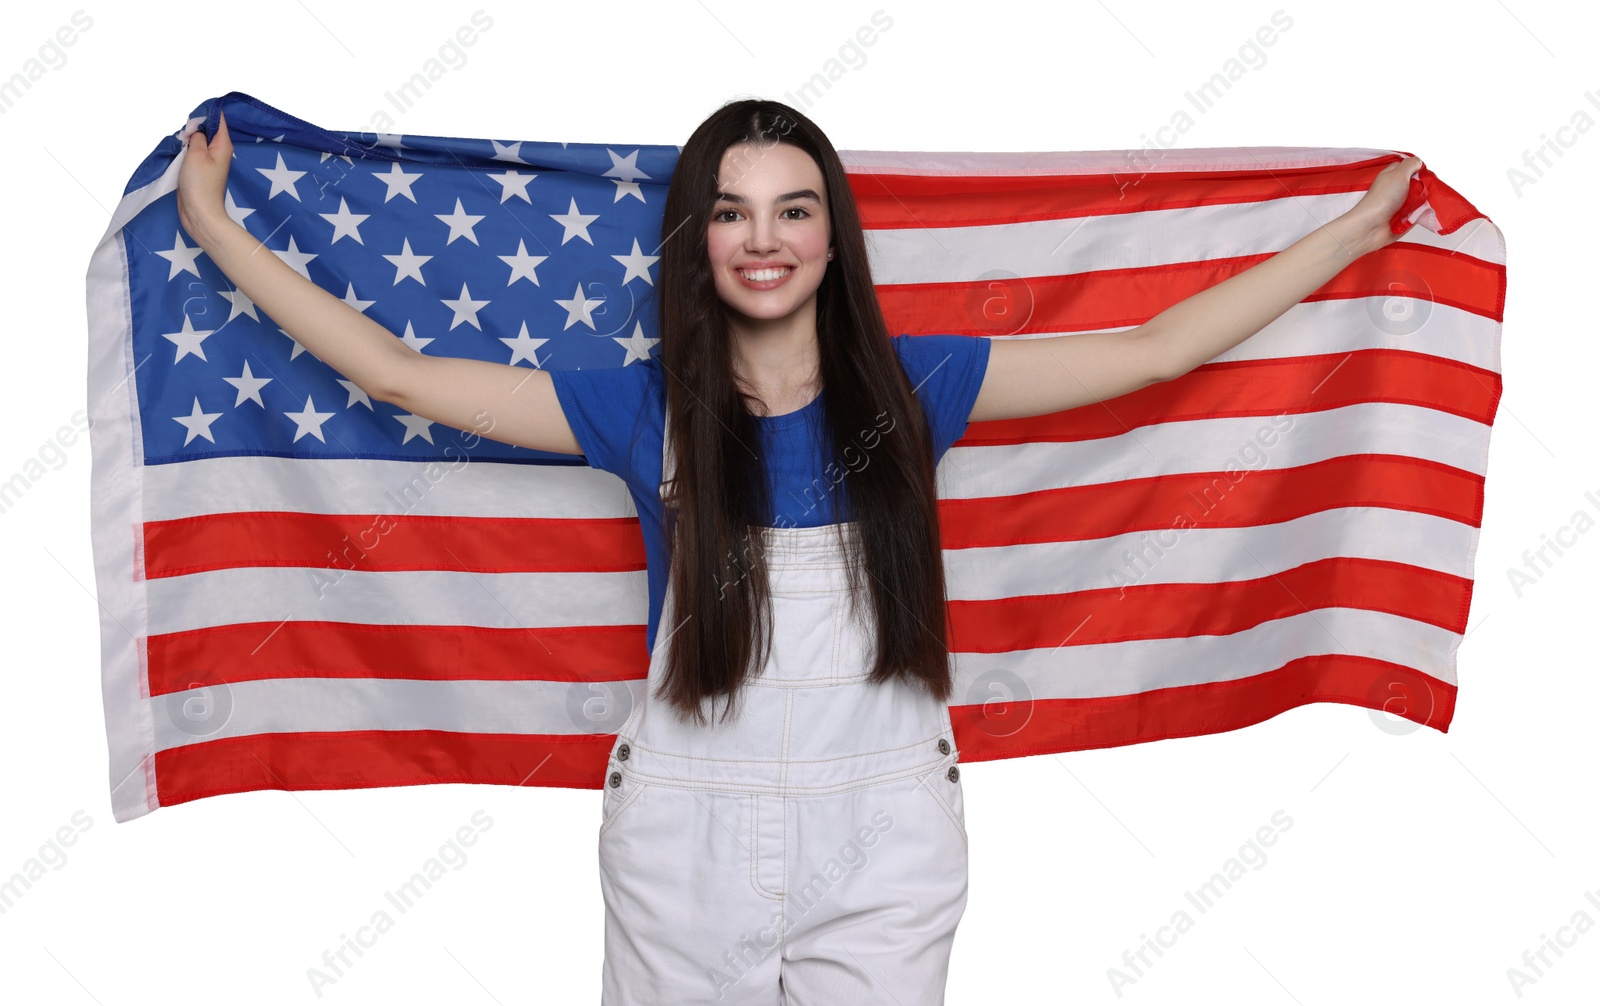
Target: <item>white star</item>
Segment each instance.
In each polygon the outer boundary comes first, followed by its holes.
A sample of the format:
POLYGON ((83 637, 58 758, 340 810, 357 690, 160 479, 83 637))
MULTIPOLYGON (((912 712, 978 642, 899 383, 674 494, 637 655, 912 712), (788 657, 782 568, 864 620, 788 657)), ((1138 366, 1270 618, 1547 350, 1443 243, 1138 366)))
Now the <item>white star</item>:
POLYGON ((287 412, 283 413, 297 423, 296 432, 292 442, 296 442, 303 436, 307 434, 315 436, 319 441, 326 442, 322 434, 321 427, 326 420, 334 415, 332 412, 322 413, 315 411, 313 398, 309 395, 302 411, 298 413, 287 412))
POLYGON ((376 301, 363 301, 356 298, 353 288, 353 284, 347 281, 347 292, 343 299, 344 302, 358 311, 363 313, 376 301))
POLYGON ((345 388, 349 395, 346 408, 352 407, 358 402, 365 405, 368 409, 374 411, 370 398, 365 391, 352 381, 340 378, 336 381, 345 388))
POLYGON ((581 283, 576 285, 574 297, 569 300, 555 300, 556 303, 567 310, 568 316, 563 331, 580 321, 589 326, 592 331, 595 327, 592 318, 594 308, 604 303, 604 299, 590 300, 586 299, 583 292, 581 283))
POLYGON ((343 237, 348 236, 353 238, 360 244, 364 244, 357 228, 370 215, 357 215, 349 212, 346 199, 341 196, 339 212, 335 214, 317 214, 332 224, 335 229, 329 244, 335 244, 343 237))
POLYGON ((635 182, 629 182, 618 180, 613 180, 616 187, 614 198, 614 203, 619 202, 625 196, 632 196, 636 198, 642 203, 646 202, 639 184, 635 182))
POLYGON ((296 340, 279 325, 279 332, 289 339, 293 346, 291 353, 291 362, 298 357, 301 353, 306 351, 304 346, 296 340))
POLYGON ((283 251, 273 251, 273 253, 297 272, 303 277, 310 280, 306 265, 312 260, 319 257, 315 254, 303 253, 298 250, 292 233, 289 238, 289 248, 283 251))
POLYGON ((398 255, 384 255, 383 257, 396 267, 394 285, 398 285, 403 278, 413 278, 422 285, 427 286, 421 272, 421 266, 432 259, 432 255, 417 255, 410 249, 409 238, 404 238, 403 243, 403 252, 398 255))
POLYGON ((522 159, 520 153, 521 140, 508 144, 504 144, 491 139, 490 141, 495 152, 490 160, 505 161, 524 165, 528 163, 522 159))
POLYGON ((613 163, 612 167, 603 173, 601 177, 616 178, 631 182, 652 177, 638 168, 637 161, 640 152, 637 148, 625 158, 620 156, 615 152, 607 148, 607 152, 613 163))
POLYGON ((431 444, 433 443, 430 430, 433 422, 423 417, 407 413, 403 413, 392 417, 403 424, 406 428, 406 432, 402 442, 402 446, 415 436, 421 436, 431 444))
POLYGON ((625 276, 622 282, 624 286, 635 277, 643 278, 646 283, 653 286, 653 282, 648 270, 649 266, 660 260, 660 256, 649 256, 643 255, 638 240, 634 238, 631 253, 627 255, 612 255, 613 258, 624 265, 626 269, 625 276))
POLYGON ((525 241, 519 238, 518 249, 516 255, 506 256, 497 256, 511 268, 511 274, 507 286, 514 284, 520 278, 526 278, 535 286, 541 285, 535 272, 536 267, 546 260, 549 256, 533 256, 528 254, 525 245, 525 241))
POLYGON ((412 184, 423 176, 421 172, 409 173, 404 171, 398 162, 392 162, 389 172, 373 172, 373 176, 383 181, 387 187, 384 200, 385 204, 396 195, 403 195, 414 203, 418 202, 411 190, 412 184))
POLYGON ((423 338, 417 337, 414 333, 412 324, 409 320, 406 325, 405 332, 401 339, 403 343, 419 353, 421 353, 423 348, 435 339, 429 338, 423 338))
POLYGON ((650 351, 661 340, 653 338, 646 338, 643 333, 642 323, 636 321, 634 332, 631 337, 612 337, 627 353, 624 362, 624 366, 631 364, 634 360, 647 361, 651 358, 650 351))
POLYGON ((488 176, 502 186, 501 203, 505 202, 514 196, 522 199, 531 205, 531 199, 527 192, 527 185, 536 178, 538 174, 525 174, 512 169, 502 173, 488 176))
POLYGON ((270 383, 273 379, 269 378, 264 379, 254 377, 250 368, 249 361, 245 360, 243 364, 243 374, 238 377, 224 377, 223 380, 237 388, 237 396, 234 404, 236 408, 248 399, 253 401, 264 408, 264 403, 260 395, 260 390, 266 383, 270 383))
POLYGON ((353 160, 349 155, 341 154, 335 154, 324 150, 319 158, 319 164, 325 163, 330 157, 339 157, 343 159, 347 165, 353 167, 353 160))
POLYGON ((376 147, 386 147, 397 152, 406 149, 402 139, 404 134, 396 133, 375 133, 376 140, 370 145, 376 147))
POLYGON ((509 364, 514 365, 523 360, 529 360, 536 368, 541 365, 535 354, 536 350, 549 340, 542 338, 536 339, 530 338, 526 322, 522 322, 517 338, 499 338, 501 342, 511 349, 512 355, 509 364))
POLYGON ((197 355, 203 362, 207 360, 201 344, 205 338, 213 334, 215 330, 195 330, 189 317, 185 314, 182 331, 174 333, 162 333, 163 337, 174 343, 177 348, 174 364, 189 355, 197 355))
POLYGON ((235 201, 231 190, 225 190, 225 214, 243 227, 245 218, 257 211, 252 208, 240 207, 235 201))
POLYGON ((198 435, 213 443, 216 443, 210 431, 210 424, 223 413, 204 413, 195 397, 191 414, 185 416, 171 417, 176 421, 185 426, 187 431, 184 447, 186 446, 198 435))
POLYGON ((301 201, 294 183, 307 172, 302 171, 294 171, 287 169, 281 153, 277 153, 276 167, 270 169, 256 168, 257 171, 265 175, 273 183, 268 198, 269 200, 282 192, 288 192, 297 201, 301 201))
POLYGON ((573 198, 569 197, 569 211, 565 214, 551 214, 550 218, 563 225, 564 231, 562 245, 575 236, 580 237, 585 241, 593 246, 593 242, 587 231, 589 224, 598 219, 598 215, 588 215, 580 213, 573 198))
POLYGON ((453 214, 435 214, 436 218, 450 226, 450 232, 446 242, 447 246, 452 243, 456 238, 464 236, 474 244, 479 244, 472 228, 485 216, 465 214, 459 196, 456 200, 453 214))
POLYGON ((182 272, 190 272, 198 278, 200 275, 195 260, 203 253, 203 249, 197 246, 191 247, 184 242, 181 231, 176 231, 175 236, 175 243, 172 249, 165 251, 156 251, 157 255, 168 260, 170 265, 168 280, 170 281, 182 272))
POLYGON ((230 312, 227 322, 242 314, 250 316, 254 320, 260 323, 260 318, 256 311, 255 305, 241 289, 221 290, 217 293, 230 302, 230 312))
POLYGON ((491 302, 487 300, 478 301, 471 299, 467 286, 463 283, 460 295, 456 300, 447 300, 441 299, 441 303, 450 308, 455 312, 448 330, 452 330, 464 321, 470 324, 481 332, 482 328, 477 319, 476 312, 491 302))

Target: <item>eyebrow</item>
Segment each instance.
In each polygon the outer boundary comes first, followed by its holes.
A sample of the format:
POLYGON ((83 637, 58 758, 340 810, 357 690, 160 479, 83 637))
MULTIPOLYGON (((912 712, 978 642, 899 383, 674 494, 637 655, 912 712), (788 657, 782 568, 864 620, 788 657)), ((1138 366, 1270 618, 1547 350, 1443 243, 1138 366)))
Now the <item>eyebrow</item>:
MULTIPOLYGON (((820 204, 822 200, 816 191, 808 188, 782 194, 777 198, 776 202, 785 202, 795 199, 809 199, 820 204)), ((747 204, 748 200, 741 195, 719 191, 715 194, 717 199, 738 204, 747 204)))

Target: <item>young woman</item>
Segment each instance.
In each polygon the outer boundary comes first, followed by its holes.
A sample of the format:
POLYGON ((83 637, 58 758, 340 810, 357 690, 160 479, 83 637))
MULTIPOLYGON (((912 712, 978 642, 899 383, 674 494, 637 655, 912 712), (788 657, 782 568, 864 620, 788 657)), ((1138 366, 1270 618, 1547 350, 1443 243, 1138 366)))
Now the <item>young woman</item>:
POLYGON ((960 336, 890 337, 875 297, 861 225, 838 154, 807 117, 781 102, 748 100, 725 104, 698 127, 682 149, 665 202, 659 287, 660 356, 643 366, 597 371, 548 371, 417 354, 386 330, 268 254, 222 210, 231 146, 224 120, 211 140, 190 138, 179 180, 179 219, 223 272, 301 344, 374 397, 463 430, 491 419, 496 440, 575 455, 628 481, 645 529, 651 591, 648 690, 617 734, 606 776, 598 848, 606 909, 604 1003, 940 1003, 967 888, 967 838, 948 702, 951 693, 934 466, 969 423, 1067 410, 1176 377, 1245 340, 1363 254, 1396 240, 1388 225, 1421 161, 1410 158, 1383 169, 1357 206, 1272 258, 1127 330, 1009 341, 960 336))

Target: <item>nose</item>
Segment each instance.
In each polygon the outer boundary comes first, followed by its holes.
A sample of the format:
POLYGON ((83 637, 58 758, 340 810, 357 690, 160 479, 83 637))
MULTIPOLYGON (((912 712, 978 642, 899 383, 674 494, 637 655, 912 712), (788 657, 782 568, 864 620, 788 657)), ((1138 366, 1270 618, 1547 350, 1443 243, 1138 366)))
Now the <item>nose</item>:
POLYGON ((765 252, 775 250, 778 245, 774 223, 768 219, 758 217, 753 220, 747 235, 746 248, 752 252, 765 252))

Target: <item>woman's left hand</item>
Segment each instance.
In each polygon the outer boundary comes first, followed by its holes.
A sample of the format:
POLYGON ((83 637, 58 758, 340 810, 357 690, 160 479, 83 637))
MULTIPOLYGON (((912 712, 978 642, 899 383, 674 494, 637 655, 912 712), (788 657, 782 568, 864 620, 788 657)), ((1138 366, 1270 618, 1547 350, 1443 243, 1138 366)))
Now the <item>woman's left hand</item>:
POLYGON ((1389 221, 1405 202, 1410 188, 1412 174, 1424 166, 1420 158, 1412 156, 1389 165, 1381 170, 1359 202, 1349 211, 1349 215, 1360 221, 1370 235, 1366 250, 1371 251, 1388 245, 1401 237, 1391 230, 1389 221))

